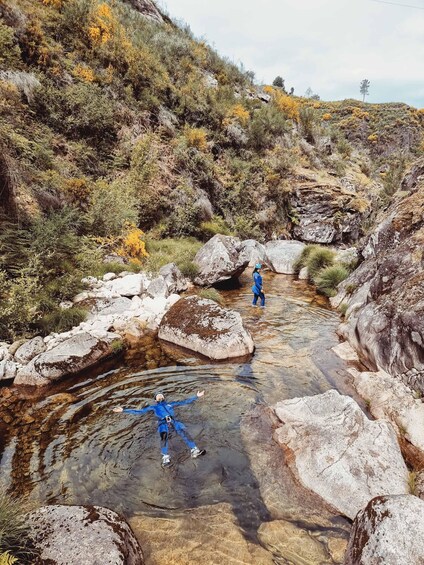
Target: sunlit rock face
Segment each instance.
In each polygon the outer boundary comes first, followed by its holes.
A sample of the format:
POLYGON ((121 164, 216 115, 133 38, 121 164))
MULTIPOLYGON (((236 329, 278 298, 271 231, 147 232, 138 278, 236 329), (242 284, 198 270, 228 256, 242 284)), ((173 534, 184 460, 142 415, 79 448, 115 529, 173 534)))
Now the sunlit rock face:
POLYGON ((319 395, 292 399, 277 403, 275 409, 277 415, 283 425, 275 431, 275 438, 291 455, 288 463, 302 485, 318 494, 330 505, 344 515, 352 519, 373 497, 385 494, 405 494, 409 492, 408 483, 408 471, 401 454, 394 429, 387 421, 370 421, 352 398, 340 395, 335 389, 319 395))
POLYGON ((340 285, 336 303, 345 303, 347 307, 345 322, 339 331, 358 351, 371 369, 380 368, 393 375, 399 376, 410 386, 424 392, 424 194, 424 179, 417 164, 405 178, 405 188, 411 187, 408 193, 403 192, 390 208, 369 239, 363 251, 364 262, 340 285))

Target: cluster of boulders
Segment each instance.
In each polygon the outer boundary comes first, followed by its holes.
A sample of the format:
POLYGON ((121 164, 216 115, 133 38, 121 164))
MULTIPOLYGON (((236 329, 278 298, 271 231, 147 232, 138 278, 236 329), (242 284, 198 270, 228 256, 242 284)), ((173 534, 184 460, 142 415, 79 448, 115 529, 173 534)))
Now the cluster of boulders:
POLYGON ((277 403, 275 412, 281 423, 275 430, 274 437, 287 454, 286 460, 299 484, 320 496, 327 505, 336 512, 354 520, 354 524, 344 561, 345 565, 404 565, 423 562, 424 548, 420 535, 423 531, 424 517, 424 501, 410 494, 410 475, 403 459, 394 428, 386 420, 376 421, 369 420, 353 399, 331 390, 326 393, 310 397, 296 398, 277 403))
MULTIPOLYGON (((51 334, 44 338, 36 337, 28 341, 0 345, 0 379, 11 380, 18 385, 43 386, 67 376, 76 374, 93 366, 120 349, 125 339, 129 337, 141 338, 145 332, 157 331, 162 318, 168 309, 180 299, 179 293, 187 289, 188 283, 174 263, 161 268, 158 276, 154 278, 143 273, 136 274, 124 272, 117 276, 113 273, 108 273, 101 279, 91 277, 83 280, 88 289, 75 297, 72 303, 88 308, 88 315, 86 320, 69 331, 57 334, 51 334)), ((64 308, 71 306, 72 304, 63 304, 64 308)))

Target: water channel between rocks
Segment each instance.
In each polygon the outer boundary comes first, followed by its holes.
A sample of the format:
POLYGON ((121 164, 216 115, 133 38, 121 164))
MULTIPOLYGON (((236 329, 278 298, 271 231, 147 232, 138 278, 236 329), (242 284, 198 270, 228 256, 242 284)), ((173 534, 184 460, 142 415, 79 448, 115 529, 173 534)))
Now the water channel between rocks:
MULTIPOLYGON (((198 508, 206 521, 211 505, 222 504, 228 509, 244 538, 253 544, 259 545, 257 533, 261 523, 273 520, 288 520, 306 527, 320 539, 329 535, 347 537, 348 524, 320 505, 319 501, 297 487, 290 474, 278 458, 282 452, 272 440, 272 423, 265 407, 284 399, 321 393, 331 388, 354 397, 345 365, 330 349, 339 342, 335 332, 340 319, 307 284, 288 277, 265 273, 267 305, 265 309, 251 307, 250 280, 248 273, 241 278, 241 289, 222 291, 225 305, 240 312, 255 341, 256 350, 252 360, 242 363, 171 365, 142 371, 135 361, 95 377, 86 376, 61 383, 38 398, 2 389, 2 412, 0 480, 13 494, 26 495, 38 503, 95 504, 111 508, 131 519, 145 517, 144 527, 155 529, 154 519, 180 520, 187 509, 198 508), (160 465, 160 452, 155 420, 150 414, 141 417, 111 413, 112 408, 119 405, 141 407, 153 402, 154 391, 160 390, 171 400, 182 399, 203 388, 206 397, 192 405, 179 408, 177 413, 199 446, 207 449, 206 456, 192 461, 179 437, 172 438, 170 444, 174 466, 164 471, 160 465)), ((190 534, 195 541, 202 542, 202 527, 200 523, 190 534)), ((178 531, 172 531, 173 543, 178 543, 178 531)), ((271 544, 269 551, 279 554, 271 544)), ((259 557, 251 563, 262 563, 259 557)))

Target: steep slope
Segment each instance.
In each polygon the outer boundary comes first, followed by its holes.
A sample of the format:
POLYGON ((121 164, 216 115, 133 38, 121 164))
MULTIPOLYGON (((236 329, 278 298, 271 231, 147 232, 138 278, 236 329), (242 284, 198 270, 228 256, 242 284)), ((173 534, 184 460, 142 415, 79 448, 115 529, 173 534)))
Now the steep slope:
POLYGON ((0 269, 3 328, 13 326, 12 335, 27 330, 48 315, 62 316, 57 303, 68 300, 78 289, 82 275, 97 273, 105 255, 122 255, 138 269, 146 256, 140 229, 148 231, 150 242, 165 237, 193 236, 203 240, 218 232, 259 239, 295 237, 309 242, 348 243, 358 240, 372 223, 378 208, 388 204, 408 160, 418 152, 423 133, 422 113, 401 105, 365 105, 358 102, 324 103, 288 96, 282 89, 254 86, 251 73, 243 72, 161 13, 152 0, 0 0, 0 211, 4 214, 0 232, 0 269), (376 135, 387 121, 388 133, 376 135))

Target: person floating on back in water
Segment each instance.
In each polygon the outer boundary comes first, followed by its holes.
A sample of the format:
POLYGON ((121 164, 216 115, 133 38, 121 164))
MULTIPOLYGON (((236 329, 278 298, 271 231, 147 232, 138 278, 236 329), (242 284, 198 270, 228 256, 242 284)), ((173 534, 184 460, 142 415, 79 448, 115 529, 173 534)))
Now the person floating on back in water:
POLYGON ((155 394, 156 404, 148 406, 142 409, 131 409, 119 407, 113 409, 117 414, 122 412, 137 415, 142 415, 148 412, 153 412, 157 418, 158 422, 158 430, 161 440, 162 466, 166 467, 171 465, 171 460, 168 451, 168 441, 170 433, 174 430, 183 440, 190 449, 192 459, 196 458, 206 453, 207 451, 199 449, 191 438, 185 433, 185 427, 183 423, 175 419, 174 414, 174 408, 190 404, 204 396, 204 391, 199 391, 196 396, 191 397, 185 400, 172 402, 165 402, 165 396, 161 393, 155 394))
POLYGON ((254 285, 252 287, 252 291, 254 295, 253 302, 252 301, 253 307, 257 305, 258 298, 262 299, 261 300, 261 307, 265 307, 265 295, 263 291, 263 280, 260 272, 262 265, 258 263, 255 267, 253 274, 254 285))

